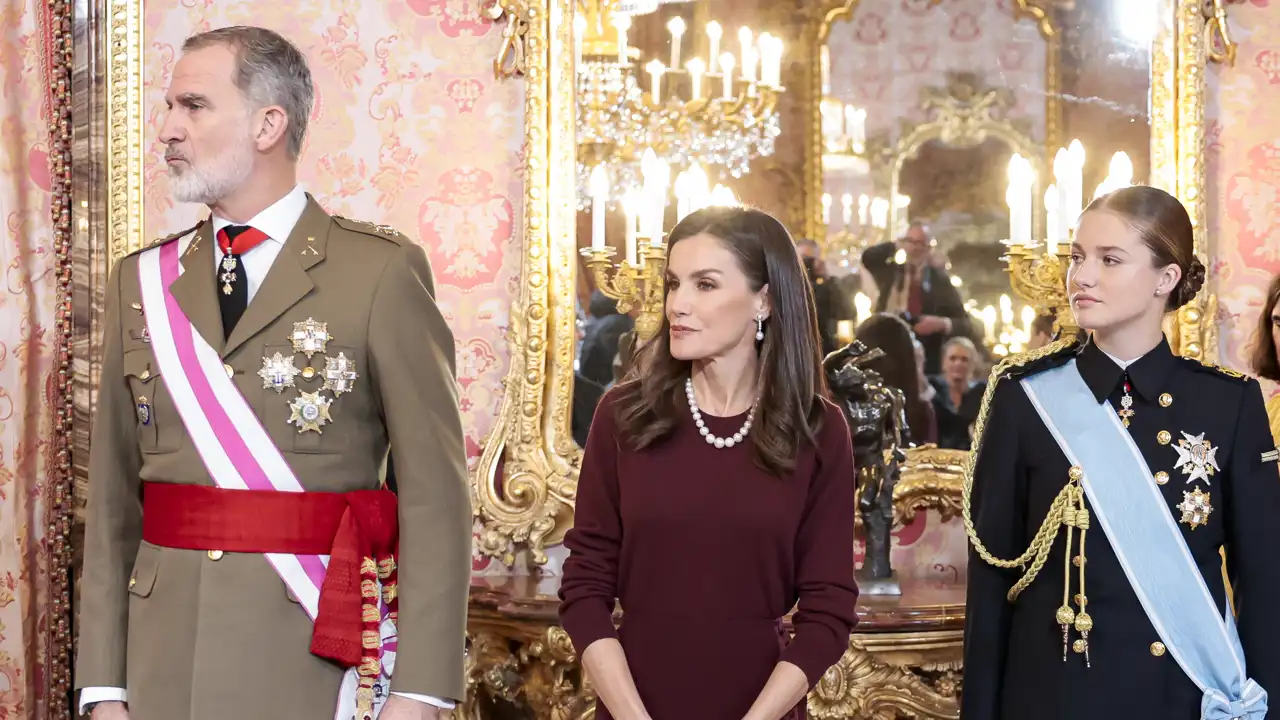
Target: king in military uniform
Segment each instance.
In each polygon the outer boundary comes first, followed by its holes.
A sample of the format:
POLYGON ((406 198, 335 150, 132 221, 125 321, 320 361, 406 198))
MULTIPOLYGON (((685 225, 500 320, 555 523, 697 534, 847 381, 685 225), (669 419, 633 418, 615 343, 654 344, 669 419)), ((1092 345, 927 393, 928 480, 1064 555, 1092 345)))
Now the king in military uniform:
POLYGON ((194 36, 186 42, 165 98, 170 110, 161 131, 174 197, 210 207, 209 220, 122 259, 113 270, 107 291, 103 364, 91 445, 86 551, 77 677, 81 709, 97 720, 276 720, 433 718, 463 696, 464 635, 471 535, 464 445, 456 391, 453 338, 435 301, 431 271, 424 250, 391 229, 331 216, 296 185, 296 167, 313 101, 312 79, 302 53, 275 32, 235 26, 194 36), (396 454, 396 492, 382 484, 389 448, 396 454))
POLYGON ((969 560, 962 717, 966 720, 1226 720, 1267 718, 1268 693, 1280 690, 1280 521, 1280 477, 1259 383, 1238 373, 1175 355, 1160 330, 1163 315, 1193 299, 1204 281, 1204 266, 1194 257, 1190 219, 1178 200, 1152 187, 1129 187, 1095 200, 1081 218, 1068 273, 1068 289, 1082 339, 1062 341, 996 366, 984 402, 965 496, 965 515, 973 547, 969 560), (1221 552, 1224 548, 1230 589, 1224 581, 1221 552))

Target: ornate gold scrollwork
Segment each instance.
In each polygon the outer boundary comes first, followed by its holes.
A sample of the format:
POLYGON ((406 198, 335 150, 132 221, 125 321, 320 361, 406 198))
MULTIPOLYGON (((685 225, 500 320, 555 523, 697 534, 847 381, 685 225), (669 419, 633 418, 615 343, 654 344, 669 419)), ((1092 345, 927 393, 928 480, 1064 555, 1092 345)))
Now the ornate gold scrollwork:
POLYGON ((963 486, 963 478, 967 451, 944 449, 931 445, 906 450, 907 458, 900 477, 894 488, 893 499, 895 522, 904 524, 912 521, 919 510, 932 508, 939 512, 944 522, 959 515, 963 486))
POLYGON ((537 2, 526 2, 522 0, 494 0, 485 10, 491 20, 498 21, 505 15, 509 19, 502 32, 503 41, 497 56, 494 60, 494 72, 496 78, 504 79, 524 75, 527 70, 527 58, 528 52, 527 39, 531 24, 529 12, 537 2))
MULTIPOLYGON (((921 123, 904 125, 897 142, 887 153, 886 164, 889 171, 887 190, 896 193, 902 168, 906 161, 915 156, 926 143, 936 140, 953 147, 974 147, 989 138, 1000 140, 1031 162, 1037 176, 1036 196, 1043 193, 1043 179, 1049 175, 1042 150, 1022 123, 1003 117, 1003 111, 1013 104, 1012 92, 1004 88, 983 88, 973 73, 948 73, 947 86, 921 88, 920 107, 933 118, 921 123)), ((896 237, 901 229, 895 227, 897 213, 889 213, 889 237, 896 237)), ((1042 213, 1035 213, 1036 225, 1042 225, 1042 213)))
POLYGON ((512 565, 520 548, 528 551, 534 564, 546 563, 545 547, 558 542, 571 522, 581 451, 571 437, 569 422, 573 380, 574 310, 575 135, 571 0, 504 0, 500 5, 509 22, 526 22, 521 31, 526 124, 524 216, 521 283, 511 309, 507 337, 512 355, 500 409, 473 474, 473 508, 482 525, 477 550, 512 565))
MULTIPOLYGON (((874 720, 894 720, 900 717, 927 718, 933 720, 957 720, 959 716, 959 663, 955 661, 926 661, 921 653, 916 661, 888 662, 855 638, 851 638, 849 648, 836 665, 829 669, 808 696, 808 715, 817 720, 833 720, 851 718, 874 720)), ((951 653, 957 653, 959 641, 954 639, 951 653)))
POLYGON ((538 720, 583 720, 594 716, 595 693, 577 663, 577 657, 568 635, 561 627, 548 627, 543 635, 520 650, 520 662, 525 668, 523 689, 526 699, 538 720))

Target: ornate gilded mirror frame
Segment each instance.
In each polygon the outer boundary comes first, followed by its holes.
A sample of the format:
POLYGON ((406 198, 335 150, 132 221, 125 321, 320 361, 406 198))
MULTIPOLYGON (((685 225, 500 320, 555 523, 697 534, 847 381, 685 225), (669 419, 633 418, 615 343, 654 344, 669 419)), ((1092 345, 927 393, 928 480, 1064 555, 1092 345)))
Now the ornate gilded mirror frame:
MULTIPOLYGON (((474 473, 474 509, 482 529, 479 551, 513 565, 518 551, 527 550, 535 564, 546 563, 545 548, 559 542, 571 523, 581 451, 570 434, 575 331, 575 140, 572 0, 502 0, 489 10, 494 18, 506 18, 507 42, 495 63, 495 73, 526 82, 525 220, 521 283, 511 314, 509 337, 512 359, 500 412, 474 473)), ((1234 46, 1225 30, 1226 16, 1221 0, 1161 0, 1161 23, 1151 51, 1151 183, 1174 192, 1187 206, 1197 230, 1197 253, 1207 265, 1209 258, 1203 226, 1204 69, 1207 61, 1228 59, 1234 46)), ((818 54, 832 22, 852 12, 859 0, 842 0, 835 4, 817 2, 800 13, 804 26, 798 34, 809 62, 795 64, 805 76, 803 98, 814 104, 806 164, 806 234, 813 237, 821 216, 821 130, 816 105, 820 90, 818 54)), ((1171 337, 1178 353, 1213 361, 1216 355, 1216 330, 1210 321, 1217 301, 1206 289, 1197 301, 1183 308, 1172 320, 1171 337)), ((960 457, 944 457, 945 450, 913 450, 919 472, 908 470, 907 490, 960 482, 960 457)), ((1056 88, 1060 39, 1048 11, 1050 0, 1013 0, 1016 12, 1036 21, 1050 51, 1046 81, 1056 88)), ((1051 91, 1047 101, 1046 148, 1060 145, 1060 110, 1051 91)))

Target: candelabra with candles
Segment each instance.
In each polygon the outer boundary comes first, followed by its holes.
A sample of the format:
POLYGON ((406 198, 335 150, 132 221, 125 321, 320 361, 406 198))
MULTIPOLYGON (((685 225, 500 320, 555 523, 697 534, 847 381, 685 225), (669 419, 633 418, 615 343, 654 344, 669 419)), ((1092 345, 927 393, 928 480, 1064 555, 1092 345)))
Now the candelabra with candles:
MULTIPOLYGON (((1070 337, 1080 332, 1071 310, 1066 285, 1066 274, 1070 262, 1072 238, 1084 207, 1083 194, 1083 171, 1086 151, 1078 139, 1067 148, 1058 150, 1053 165, 1055 183, 1048 187, 1043 198, 1046 217, 1046 240, 1043 244, 1032 241, 1032 196, 1036 178, 1030 162, 1015 153, 1009 164, 1009 183, 1006 194, 1010 215, 1010 232, 1005 259, 1013 291, 1039 313, 1055 315, 1060 337, 1070 337)), ((1113 154, 1107 176, 1095 191, 1094 198, 1132 184, 1133 165, 1124 151, 1113 154)))
POLYGON ((676 198, 676 222, 686 215, 709 205, 736 205, 737 201, 732 192, 721 184, 708 191, 706 175, 697 164, 682 173, 670 184, 670 166, 647 148, 640 159, 644 185, 639 189, 629 187, 621 199, 625 231, 624 247, 626 258, 615 264, 616 249, 606 244, 605 223, 610 186, 603 167, 598 166, 591 172, 589 193, 592 209, 591 246, 580 250, 597 289, 617 303, 617 311, 625 315, 636 309, 635 332, 642 343, 651 339, 661 326, 665 298, 666 244, 663 230, 670 186, 676 198))
MULTIPOLYGON (((853 223, 854 211, 854 198, 851 192, 841 195, 841 218, 842 226, 840 230, 826 235, 825 249, 829 259, 834 258, 842 268, 849 268, 858 263, 862 252, 873 245, 886 241, 891 204, 886 198, 872 197, 862 193, 857 200, 857 225, 853 223)), ((906 228, 910 196, 895 195, 892 207, 897 228, 906 228)), ((828 229, 831 225, 831 214, 833 199, 830 194, 823 194, 822 199, 822 226, 828 229)))
POLYGON ((592 173, 605 166, 614 198, 641 184, 641 153, 649 147, 671 167, 689 167, 695 163, 723 167, 733 178, 746 174, 751 159, 772 154, 780 126, 776 105, 783 88, 781 82, 782 41, 766 32, 756 36, 747 26, 738 30, 739 55, 721 51, 722 27, 714 21, 707 24, 708 58, 682 59, 682 41, 688 27, 680 16, 667 23, 671 38, 669 65, 655 58, 642 65, 639 50, 626 42, 631 20, 619 0, 581 0, 575 22, 575 62, 577 85, 579 210, 587 209, 592 173), (643 71, 648 92, 642 91, 638 76, 643 71))
MULTIPOLYGON (((866 152, 866 110, 843 102, 837 98, 831 96, 830 75, 830 59, 829 48, 824 45, 820 51, 820 69, 822 97, 820 103, 821 130, 823 139, 824 151, 825 155, 863 157, 866 152)), ((824 168, 833 159, 824 157, 824 168)))

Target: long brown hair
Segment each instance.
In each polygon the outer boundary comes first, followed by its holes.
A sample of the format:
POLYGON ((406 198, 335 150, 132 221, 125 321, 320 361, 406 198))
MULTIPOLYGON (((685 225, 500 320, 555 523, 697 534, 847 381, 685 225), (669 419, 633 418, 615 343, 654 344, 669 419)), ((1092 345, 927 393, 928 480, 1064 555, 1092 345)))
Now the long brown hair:
POLYGON ((854 334, 855 338, 870 348, 878 348, 884 352, 883 356, 866 364, 866 368, 879 374, 886 385, 902 391, 906 401, 907 422, 910 428, 910 438, 920 444, 928 433, 927 409, 920 399, 921 390, 919 374, 915 360, 914 335, 909 325, 896 315, 877 312, 858 326, 854 334))
MULTIPOLYGON (((801 438, 816 446, 824 411, 822 400, 828 393, 822 369, 814 297, 790 234, 778 220, 760 210, 742 207, 710 207, 689 214, 670 231, 667 256, 680 241, 705 233, 716 238, 733 253, 753 292, 767 286, 770 314, 764 326, 765 338, 756 344, 759 355, 759 403, 748 439, 755 463, 768 473, 779 477, 795 469, 801 438)), ((616 421, 623 439, 636 449, 644 449, 670 436, 682 414, 687 414, 684 384, 692 370, 692 362, 673 358, 670 348, 670 322, 664 311, 661 325, 655 337, 641 350, 629 379, 616 387, 616 421)))
POLYGON ((1186 209, 1179 200, 1163 190, 1148 186, 1136 185, 1122 188, 1098 197, 1090 203, 1085 212, 1104 210, 1115 214, 1138 232, 1142 241, 1153 254, 1155 267, 1177 265, 1181 271, 1181 278, 1170 294, 1166 304, 1166 311, 1174 310, 1192 301, 1203 285, 1206 274, 1205 267, 1195 255, 1193 227, 1186 209))
POLYGON ((1274 381, 1280 381, 1280 363, 1277 359, 1274 337, 1274 326, 1272 315, 1280 298, 1280 273, 1271 280, 1267 295, 1267 301, 1258 322, 1258 326, 1252 342, 1250 365, 1257 376, 1274 381))

